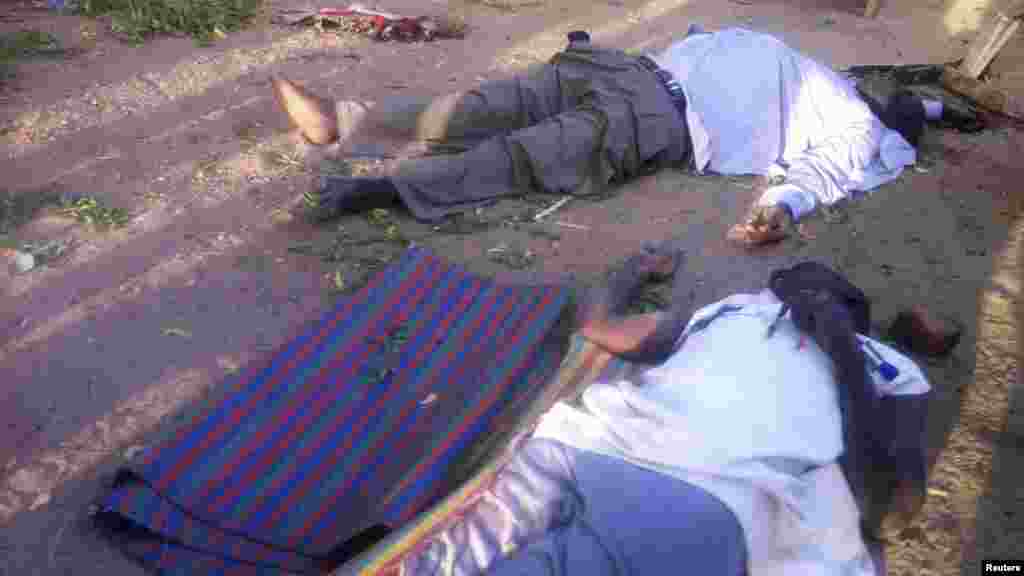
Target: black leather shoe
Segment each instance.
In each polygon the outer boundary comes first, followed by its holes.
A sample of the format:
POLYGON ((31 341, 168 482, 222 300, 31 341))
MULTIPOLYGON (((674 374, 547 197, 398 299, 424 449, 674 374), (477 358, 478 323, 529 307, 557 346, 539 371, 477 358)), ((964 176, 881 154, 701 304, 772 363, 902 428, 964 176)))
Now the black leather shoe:
POLYGON ((331 219, 345 213, 355 213, 368 211, 377 208, 392 208, 400 199, 397 188, 388 179, 378 178, 351 178, 322 175, 311 199, 316 217, 321 220, 331 219))

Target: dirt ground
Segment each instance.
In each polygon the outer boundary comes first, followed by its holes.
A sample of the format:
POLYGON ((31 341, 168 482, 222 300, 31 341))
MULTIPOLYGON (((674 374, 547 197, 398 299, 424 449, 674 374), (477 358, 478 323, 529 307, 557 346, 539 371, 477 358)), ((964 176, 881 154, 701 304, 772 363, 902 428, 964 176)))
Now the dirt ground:
MULTIPOLYGON (((937 395, 930 428, 934 464, 925 511, 918 524, 892 539, 888 560, 892 574, 980 574, 980 558, 1024 558, 1024 395, 1016 369, 1024 317, 1020 296, 1024 249, 1022 133, 1011 123, 974 135, 929 131, 916 168, 830 219, 812 220, 807 237, 751 256, 727 245, 723 237, 753 196, 752 180, 665 172, 628 184, 607 200, 572 200, 545 226, 529 222, 554 197, 505 201, 437 230, 392 213, 375 221, 355 216, 316 226, 296 208, 318 172, 373 170, 374 161, 340 161, 301 142, 274 108, 267 78, 278 71, 336 98, 374 98, 396 91, 444 92, 503 75, 562 48, 567 30, 588 28, 597 41, 639 51, 663 47, 695 20, 710 28, 736 24, 769 32, 833 66, 885 63, 941 63, 961 57, 986 1, 886 2, 877 20, 861 18, 862 3, 842 0, 566 0, 485 2, 392 0, 379 6, 396 12, 456 14, 472 26, 466 39, 420 44, 375 43, 369 39, 273 25, 267 18, 209 48, 185 39, 159 39, 136 49, 117 43, 102 25, 21 3, 0 0, 0 33, 26 27, 50 32, 74 50, 64 58, 28 61, 0 95, 0 187, 25 196, 50 191, 91 195, 131 213, 125 229, 102 233, 49 214, 14 233, 14 241, 57 240, 71 247, 67 254, 25 274, 0 276, 0 574, 138 574, 142 571, 89 531, 84 515, 104 476, 131 455, 178 410, 246 362, 271 349, 331 304, 337 279, 351 289, 366 270, 382 265, 401 248, 396 238, 416 241, 483 273, 534 278, 593 274, 646 241, 681 237, 690 249, 688 265, 698 303, 763 286, 770 270, 806 259, 821 259, 845 273, 871 296, 879 326, 908 304, 921 303, 963 320, 966 335, 950 358, 923 362, 937 395), (495 247, 507 254, 533 254, 524 267, 492 261, 495 247)), ((1008 81, 1018 81, 1024 45, 1017 42, 993 67, 1008 81)), ((274 0, 272 9, 302 3, 274 0)))

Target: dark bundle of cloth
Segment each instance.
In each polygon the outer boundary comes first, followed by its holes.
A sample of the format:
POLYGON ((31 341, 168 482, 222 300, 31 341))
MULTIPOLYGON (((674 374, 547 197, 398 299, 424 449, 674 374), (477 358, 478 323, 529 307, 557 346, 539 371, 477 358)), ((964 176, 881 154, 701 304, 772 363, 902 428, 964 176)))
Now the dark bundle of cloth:
POLYGON ((852 67, 842 71, 844 75, 854 82, 859 93, 872 111, 888 128, 901 134, 911 145, 918 147, 927 121, 922 99, 942 101, 943 109, 938 125, 969 133, 985 129, 985 123, 978 109, 968 101, 942 88, 940 81, 946 65, 874 65, 852 67))
POLYGON ((843 437, 846 448, 839 462, 862 511, 865 534, 876 537, 887 514, 894 508, 906 519, 915 514, 923 502, 927 470, 924 430, 928 398, 919 396, 879 396, 867 370, 864 353, 856 334, 867 334, 870 329, 870 304, 863 292, 838 273, 818 262, 805 262, 788 269, 776 270, 770 277, 769 287, 790 309, 794 323, 814 340, 830 357, 835 365, 843 424, 843 437))
POLYGON ((926 123, 925 110, 921 99, 912 92, 906 89, 898 89, 880 95, 876 92, 860 89, 860 94, 871 110, 886 127, 897 132, 913 146, 918 147, 926 123))

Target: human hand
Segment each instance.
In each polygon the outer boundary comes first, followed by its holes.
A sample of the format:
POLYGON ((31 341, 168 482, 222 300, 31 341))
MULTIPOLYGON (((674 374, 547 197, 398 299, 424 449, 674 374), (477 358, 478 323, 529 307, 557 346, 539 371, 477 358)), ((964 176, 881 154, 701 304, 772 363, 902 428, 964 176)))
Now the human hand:
POLYGON ((778 242, 791 235, 795 227, 795 222, 789 209, 783 205, 755 205, 751 209, 744 222, 733 227, 728 234, 728 239, 749 248, 756 247, 778 242))

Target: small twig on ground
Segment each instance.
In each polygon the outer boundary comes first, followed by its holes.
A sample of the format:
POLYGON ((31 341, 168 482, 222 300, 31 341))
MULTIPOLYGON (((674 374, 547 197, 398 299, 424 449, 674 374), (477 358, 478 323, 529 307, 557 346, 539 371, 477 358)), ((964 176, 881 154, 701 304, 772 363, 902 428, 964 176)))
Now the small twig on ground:
POLYGON ((556 202, 544 210, 538 213, 533 217, 534 221, 539 221, 553 213, 559 209, 570 201, 572 197, 570 196, 565 196, 560 200, 556 202))
POLYGON ((555 221, 554 224, 564 227, 579 230, 590 230, 590 227, 584 225, 574 224, 569 222, 561 221, 555 221))
POLYGON ((503 243, 487 250, 487 255, 490 260, 504 265, 513 269, 522 270, 530 267, 533 263, 535 259, 535 254, 529 250, 523 251, 512 249, 505 243, 503 243))

